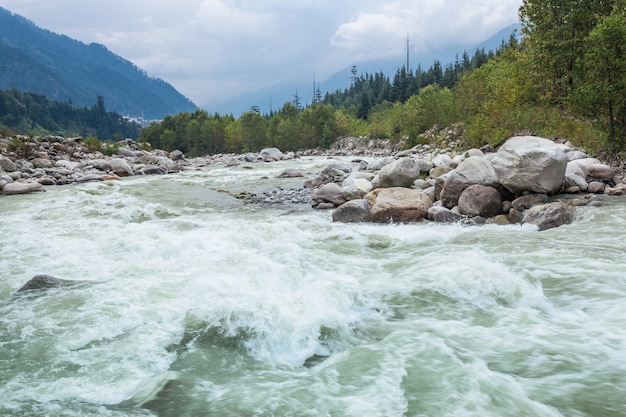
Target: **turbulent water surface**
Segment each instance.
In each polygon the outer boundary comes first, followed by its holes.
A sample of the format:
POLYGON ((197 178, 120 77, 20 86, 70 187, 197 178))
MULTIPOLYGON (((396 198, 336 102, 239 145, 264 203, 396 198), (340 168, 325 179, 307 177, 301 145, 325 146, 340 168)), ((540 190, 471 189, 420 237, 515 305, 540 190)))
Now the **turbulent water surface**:
MULTIPOLYGON (((27 416, 626 416, 626 199, 609 199, 604 207, 579 208, 573 224, 542 232, 526 226, 332 224, 330 212, 315 212, 306 207, 246 205, 232 195, 243 190, 272 190, 278 182, 272 178, 285 167, 296 166, 310 173, 319 172, 329 161, 314 159, 237 168, 214 168, 205 171, 51 188, 44 194, 0 197, 0 415, 27 416), (40 291, 15 292, 37 273, 81 282, 74 286, 40 291)), ((284 180, 283 188, 303 182, 299 180, 284 180)))

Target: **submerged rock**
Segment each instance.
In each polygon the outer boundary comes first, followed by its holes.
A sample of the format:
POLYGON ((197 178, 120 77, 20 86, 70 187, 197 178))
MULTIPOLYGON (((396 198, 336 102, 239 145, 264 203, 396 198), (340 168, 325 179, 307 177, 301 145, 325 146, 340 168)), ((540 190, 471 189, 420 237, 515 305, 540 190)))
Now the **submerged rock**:
POLYGON ((32 290, 41 290, 45 289, 62 287, 74 285, 78 283, 78 281, 67 280, 61 279, 47 275, 36 275, 25 284, 21 288, 16 291, 17 293, 32 290))

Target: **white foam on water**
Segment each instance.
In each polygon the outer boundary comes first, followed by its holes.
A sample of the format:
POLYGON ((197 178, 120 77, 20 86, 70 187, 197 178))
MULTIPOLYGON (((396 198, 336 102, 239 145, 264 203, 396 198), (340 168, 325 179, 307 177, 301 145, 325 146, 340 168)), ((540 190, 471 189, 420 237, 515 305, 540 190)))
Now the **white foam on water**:
MULTIPOLYGON (((499 416, 504 415, 592 415, 619 409, 618 393, 626 391, 623 380, 626 339, 622 328, 626 318, 626 267, 619 226, 624 224, 624 210, 610 205, 600 213, 585 208, 575 224, 544 232, 517 226, 475 228, 458 225, 332 224, 329 211, 282 216, 284 209, 246 206, 216 189, 233 185, 243 175, 251 184, 262 175, 271 177, 277 168, 269 164, 255 171, 225 169, 55 188, 42 195, 0 199, 7 220, 0 225, 0 355, 2 371, 0 412, 40 407, 40 414, 56 415, 64 407, 76 415, 120 403, 136 395, 139 404, 170 400, 184 411, 194 401, 244 413, 287 415, 366 415, 431 415, 499 416), (12 293, 37 273, 87 282, 81 285, 13 297, 12 293), (167 382, 174 366, 186 396, 168 398, 167 382), (593 401, 597 386, 608 398, 604 406, 593 401), (199 366, 199 361, 220 351, 220 361, 199 366)), ((101 415, 147 415, 141 408, 119 409, 105 408, 101 415)))

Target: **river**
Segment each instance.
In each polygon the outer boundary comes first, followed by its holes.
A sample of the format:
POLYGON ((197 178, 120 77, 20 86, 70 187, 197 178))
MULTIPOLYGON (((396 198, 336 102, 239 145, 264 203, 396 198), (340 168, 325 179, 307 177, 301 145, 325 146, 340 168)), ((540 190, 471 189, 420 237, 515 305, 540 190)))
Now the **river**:
POLYGON ((298 167, 311 176, 330 162, 320 158, 254 165, 254 169, 216 167, 173 175, 128 178, 124 180, 47 188, 47 193, 0 197, 0 416, 430 416, 551 416, 626 416, 626 199, 610 198, 603 207, 579 207, 573 224, 541 232, 530 226, 463 226, 459 224, 333 224, 330 211, 313 211, 309 207, 248 205, 232 196, 236 192, 302 184, 303 178, 280 180, 272 178, 285 167, 298 167), (48 290, 14 293, 37 273, 80 282, 75 286, 48 290))

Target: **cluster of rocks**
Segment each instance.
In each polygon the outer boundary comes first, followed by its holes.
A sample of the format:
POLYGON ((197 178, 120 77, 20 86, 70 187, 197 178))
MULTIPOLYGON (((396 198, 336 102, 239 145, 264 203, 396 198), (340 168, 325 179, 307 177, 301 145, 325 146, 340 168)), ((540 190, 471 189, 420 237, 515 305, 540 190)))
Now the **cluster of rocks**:
MULTIPOLYGON (((625 178, 612 167, 586 155, 569 144, 532 136, 511 137, 498 150, 488 147, 457 153, 455 143, 447 144, 445 149, 422 145, 403 151, 398 151, 399 144, 365 138, 344 138, 328 151, 315 150, 298 153, 284 153, 276 148, 267 148, 257 153, 213 155, 189 159, 179 151, 146 150, 129 139, 93 151, 82 139, 47 136, 29 139, 27 151, 19 155, 10 138, 0 138, 0 195, 20 194, 45 190, 44 186, 119 179, 126 176, 174 173, 184 170, 197 170, 210 165, 237 166, 253 169, 250 163, 264 163, 298 158, 309 155, 339 156, 344 155, 367 156, 369 160, 355 158, 349 167, 334 162, 313 178, 304 181, 303 187, 285 189, 278 187, 271 191, 237 193, 232 196, 252 204, 310 204, 317 209, 335 209, 332 216, 334 221, 349 222, 410 222, 429 220, 438 222, 493 223, 532 223, 542 230, 571 222, 575 205, 598 204, 595 198, 598 194, 621 195, 626 192, 625 178)), ((302 172, 288 168, 277 177, 303 177, 302 172)))
MULTIPOLYGON (((122 177, 141 175, 159 175, 189 170, 200 169, 205 166, 220 164, 227 166, 233 166, 250 162, 269 162, 298 157, 292 152, 285 154, 275 148, 267 148, 258 153, 250 153, 242 155, 223 154, 187 159, 181 151, 145 150, 142 145, 128 139, 113 144, 105 143, 95 150, 80 137, 65 138, 57 136, 0 138, 0 194, 11 195, 45 191, 45 186, 62 185, 95 181, 118 180, 122 177)), ((263 196, 264 201, 272 196, 263 196)), ((261 201, 260 197, 254 201, 261 201)))
POLYGON ((19 151, 15 147, 13 140, 8 138, 0 138, 0 193, 5 195, 20 194, 45 190, 44 186, 57 185, 119 179, 126 176, 163 174, 180 171, 185 168, 179 161, 184 157, 181 151, 175 151, 170 153, 158 150, 150 151, 143 150, 133 141, 128 139, 112 145, 104 144, 100 150, 92 150, 81 137, 67 138, 55 136, 45 136, 26 141, 22 140, 19 151), (111 155, 106 155, 102 152, 110 151, 111 155))
POLYGON ((370 163, 356 159, 350 167, 331 165, 314 178, 307 181, 304 186, 313 189, 312 198, 317 209, 335 209, 332 216, 334 221, 349 222, 414 222, 427 219, 438 222, 465 222, 474 224, 493 223, 501 224, 520 223, 534 224, 543 230, 571 222, 575 205, 598 204, 594 196, 598 194, 623 195, 626 191, 624 178, 616 174, 615 169, 575 149, 567 143, 560 144, 548 139, 530 136, 521 136, 508 139, 497 151, 490 148, 473 149, 458 155, 454 155, 422 145, 370 163), (577 194, 579 198, 553 198, 558 194, 577 194))

